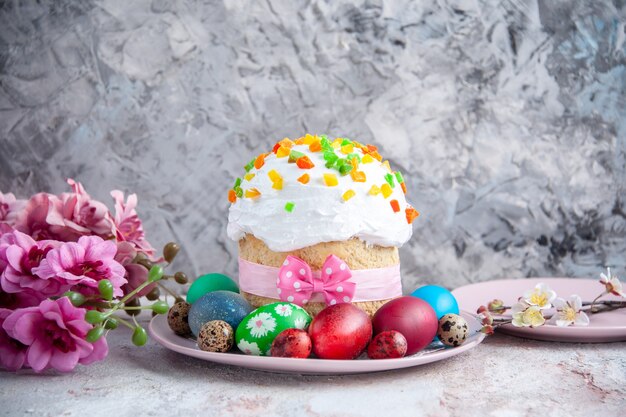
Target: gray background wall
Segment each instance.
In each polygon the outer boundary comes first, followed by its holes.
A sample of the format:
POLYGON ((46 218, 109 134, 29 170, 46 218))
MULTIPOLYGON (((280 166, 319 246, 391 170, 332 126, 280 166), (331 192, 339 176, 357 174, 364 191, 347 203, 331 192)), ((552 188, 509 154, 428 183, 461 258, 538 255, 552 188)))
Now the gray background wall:
POLYGON ((625 11, 624 1, 449 1, 445 0, 341 2, 307 1, 102 1, 5 1, 0 10, 0 189, 24 196, 39 190, 64 192, 64 177, 78 178, 93 196, 109 203, 108 190, 116 188, 138 193, 149 238, 156 246, 175 239, 185 247, 178 265, 190 273, 236 270, 236 245, 226 238, 227 190, 245 162, 283 137, 313 132, 347 136, 377 145, 407 177, 410 199, 423 214, 415 224, 415 236, 401 251, 406 290, 422 282, 439 282, 454 288, 469 282, 506 277, 547 276, 589 276, 608 264, 624 276, 626 245, 626 130, 625 11))

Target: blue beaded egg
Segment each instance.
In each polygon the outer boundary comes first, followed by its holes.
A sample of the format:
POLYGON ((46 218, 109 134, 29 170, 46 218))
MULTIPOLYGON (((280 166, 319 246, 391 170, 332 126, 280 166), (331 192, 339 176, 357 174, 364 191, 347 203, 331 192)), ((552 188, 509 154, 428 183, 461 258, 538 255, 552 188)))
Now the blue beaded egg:
POLYGON ((221 290, 207 293, 194 302, 189 311, 188 320, 192 333, 197 337, 203 324, 215 320, 221 320, 226 322, 235 330, 239 324, 253 309, 251 305, 239 294, 234 292, 221 290))

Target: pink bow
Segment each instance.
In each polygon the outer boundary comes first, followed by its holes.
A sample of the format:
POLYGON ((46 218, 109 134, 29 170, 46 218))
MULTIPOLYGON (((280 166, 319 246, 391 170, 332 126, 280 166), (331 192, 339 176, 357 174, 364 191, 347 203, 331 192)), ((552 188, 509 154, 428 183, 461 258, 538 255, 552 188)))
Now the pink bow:
POLYGON ((356 284, 348 281, 352 275, 346 263, 334 255, 329 255, 324 262, 319 279, 314 277, 308 264, 303 260, 293 256, 288 256, 279 271, 279 277, 277 283, 277 290, 281 300, 294 303, 301 306, 307 303, 315 293, 323 293, 327 305, 350 302, 354 296, 356 284))

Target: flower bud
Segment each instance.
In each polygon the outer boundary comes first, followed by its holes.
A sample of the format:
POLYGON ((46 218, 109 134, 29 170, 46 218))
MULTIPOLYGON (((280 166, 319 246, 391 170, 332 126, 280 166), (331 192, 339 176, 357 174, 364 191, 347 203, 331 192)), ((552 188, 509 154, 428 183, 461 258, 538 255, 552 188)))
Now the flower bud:
POLYGON ((160 300, 151 305, 151 309, 157 314, 166 314, 169 310, 169 306, 166 301, 160 300))
POLYGON ((164 273, 163 268, 159 265, 154 264, 151 268, 150 268, 148 276, 148 281, 152 283, 158 281, 162 278, 164 273))
POLYGON ((490 325, 484 325, 480 330, 480 332, 485 334, 488 335, 493 335, 494 333, 494 327, 490 325))
POLYGON ((188 283, 188 279, 186 275, 182 272, 176 272, 174 276, 175 280, 178 284, 184 284, 188 283))
POLYGON ((488 311, 487 307, 486 307, 483 305, 481 305, 477 310, 477 314, 479 314, 479 315, 483 313, 488 311))
POLYGON ((493 318, 488 312, 484 312, 478 317, 481 317, 481 323, 484 325, 489 325, 489 326, 493 324, 493 318))
POLYGON ((104 319, 104 313, 101 312, 96 310, 90 310, 86 312, 85 317, 85 321, 86 321, 91 324, 96 324, 101 323, 104 319))
POLYGON ((86 300, 85 296, 80 293, 72 291, 69 291, 63 294, 68 298, 74 307, 79 307, 86 302, 86 300))
POLYGON ((498 315, 505 314, 503 313, 507 310, 504 306, 504 302, 502 300, 498 299, 493 299, 488 305, 488 310, 492 313, 498 315))
POLYGON ((104 279, 98 282, 98 289, 102 298, 105 300, 110 301, 112 300, 113 296, 114 289, 112 284, 108 279, 104 279))
POLYGON ((97 326, 92 329, 87 333, 86 337, 86 341, 92 343, 96 342, 98 340, 103 336, 104 332, 104 328, 100 326, 97 326))
POLYGON ((163 250, 163 258, 164 258, 166 262, 171 263, 174 259, 178 253, 180 249, 180 247, 177 243, 173 242, 168 242, 165 246, 163 250))
POLYGON ((144 328, 140 327, 142 326, 137 326, 134 330, 132 337, 132 343, 136 345, 137 346, 142 346, 146 344, 147 340, 147 333, 144 328))

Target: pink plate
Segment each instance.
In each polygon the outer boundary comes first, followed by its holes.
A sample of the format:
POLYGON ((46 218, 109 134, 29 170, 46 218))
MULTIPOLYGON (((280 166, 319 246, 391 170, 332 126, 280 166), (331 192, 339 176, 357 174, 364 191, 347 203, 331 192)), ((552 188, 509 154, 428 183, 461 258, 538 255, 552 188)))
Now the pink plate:
MULTIPOLYGON (((598 280, 563 278, 533 278, 529 279, 501 280, 483 282, 469 285, 455 289, 452 293, 456 297, 461 309, 474 312, 480 305, 484 305, 495 298, 502 299, 506 305, 511 305, 527 290, 542 282, 546 284, 561 297, 566 298, 573 294, 579 295, 583 301, 591 301, 602 292, 603 287, 598 280)), ((590 315, 590 324, 585 327, 576 326, 564 327, 559 327, 555 325, 546 325, 535 328, 520 328, 510 325, 500 326, 499 331, 516 336, 540 340, 566 342, 581 342, 586 343, 626 341, 626 309, 612 311, 590 315)), ((602 298, 608 300, 624 300, 615 296, 609 295, 602 298)))
POLYGON ((482 326, 471 314, 462 311, 462 316, 466 319, 470 327, 471 335, 462 346, 454 348, 447 348, 439 343, 433 343, 422 351, 412 356, 397 359, 375 360, 366 359, 345 360, 300 359, 252 356, 237 353, 220 353, 206 352, 199 349, 194 340, 178 336, 169 329, 166 316, 162 315, 154 317, 150 323, 149 329, 152 336, 158 343, 171 350, 189 356, 218 363, 239 366, 253 369, 283 373, 314 374, 351 374, 384 371, 416 366, 438 361, 463 353, 477 346, 484 338, 484 334, 475 332, 482 326))

